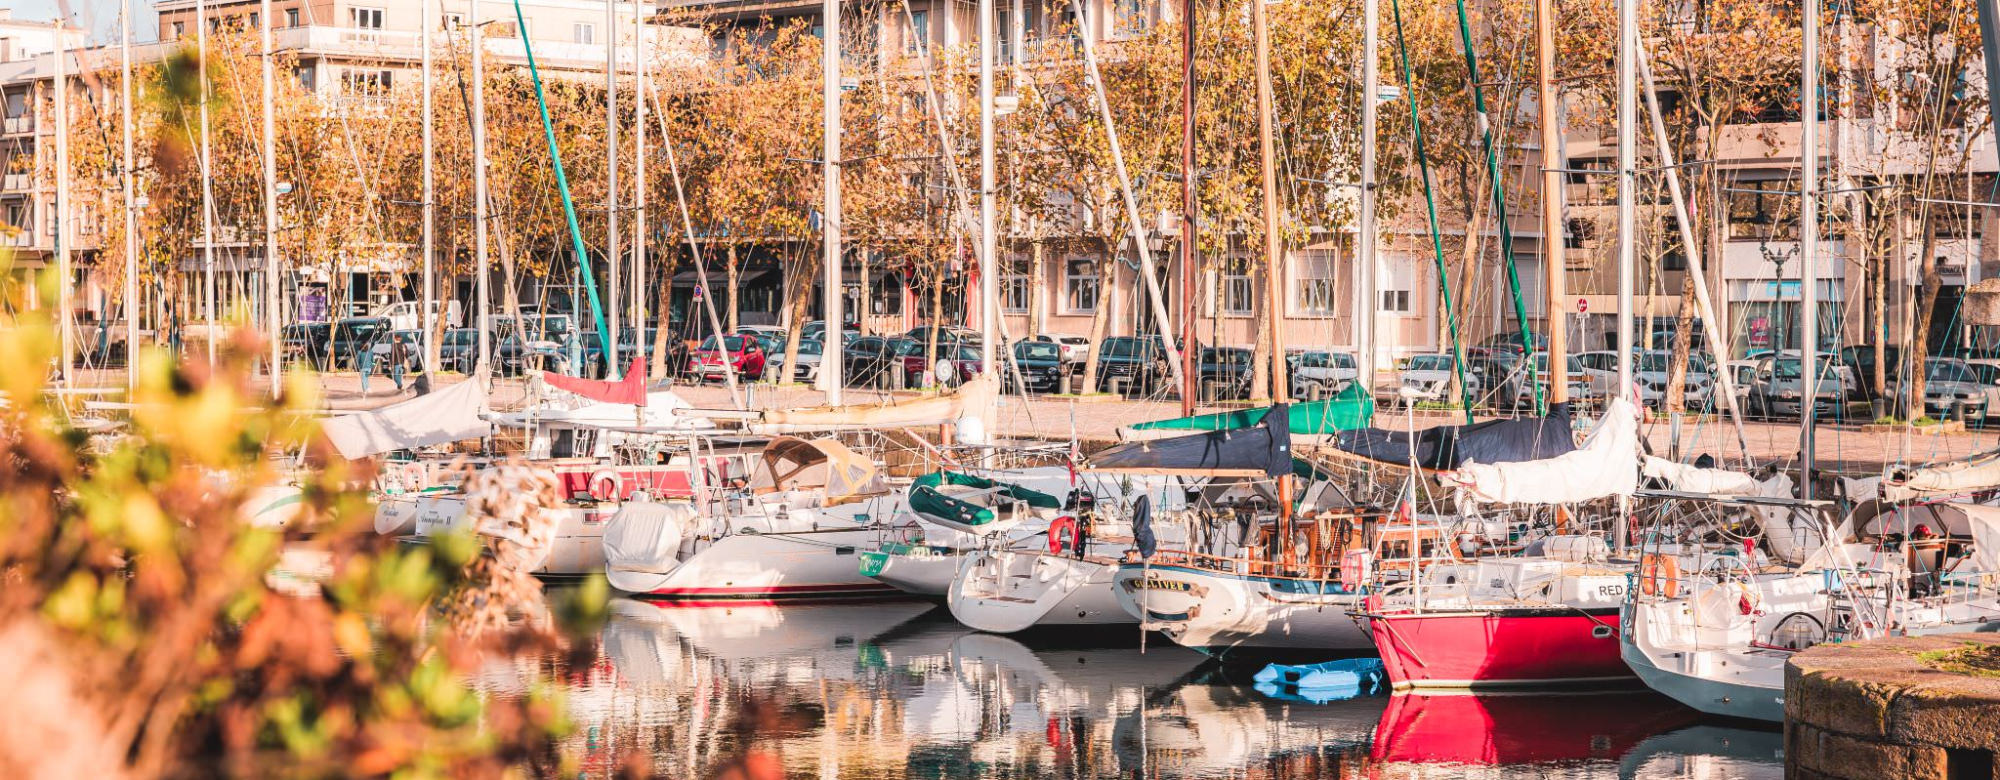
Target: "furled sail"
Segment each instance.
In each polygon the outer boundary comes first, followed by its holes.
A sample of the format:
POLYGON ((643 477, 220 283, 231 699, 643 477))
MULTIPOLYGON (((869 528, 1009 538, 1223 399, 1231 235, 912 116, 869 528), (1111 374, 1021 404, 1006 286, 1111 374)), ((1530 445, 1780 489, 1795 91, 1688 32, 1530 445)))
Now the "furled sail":
POLYGON ((1494 464, 1471 462, 1459 468, 1451 480, 1463 488, 1470 497, 1480 502, 1552 504, 1577 502, 1617 495, 1630 495, 1636 489, 1638 476, 1637 412, 1627 399, 1617 397, 1608 404, 1603 418, 1579 448, 1550 458, 1494 464))
POLYGON ((357 459, 400 449, 407 449, 483 437, 491 432, 492 425, 481 416, 487 412, 487 396, 478 381, 463 381, 441 390, 374 410, 328 420, 322 426, 323 432, 344 458, 357 459))
POLYGON ((1549 416, 1494 420, 1459 426, 1441 426, 1410 432, 1370 428, 1361 428, 1341 433, 1333 444, 1337 449, 1369 459, 1388 463, 1407 464, 1411 462, 1413 449, 1415 464, 1422 469, 1451 470, 1472 462, 1492 464, 1548 459, 1570 452, 1576 448, 1568 403, 1550 406, 1549 416))
MULTIPOLYGON (((996 382, 982 375, 968 381, 952 393, 896 403, 767 411, 748 426, 752 433, 770 435, 857 428, 886 428, 959 423, 969 415, 988 422, 996 403, 996 382)), ((983 430, 991 430, 991 424, 985 424, 983 430)))
POLYGON ((1644 476, 1662 481, 1672 490, 1700 494, 1737 496, 1759 495, 1762 485, 1749 474, 1726 469, 1699 467, 1645 455, 1641 460, 1644 476))
POLYGON ((1238 429, 1208 431, 1169 438, 1124 443, 1099 452, 1089 458, 1086 466, 1089 471, 1171 475, 1274 477, 1292 471, 1291 443, 1288 406, 1281 404, 1274 406, 1254 424, 1238 429))

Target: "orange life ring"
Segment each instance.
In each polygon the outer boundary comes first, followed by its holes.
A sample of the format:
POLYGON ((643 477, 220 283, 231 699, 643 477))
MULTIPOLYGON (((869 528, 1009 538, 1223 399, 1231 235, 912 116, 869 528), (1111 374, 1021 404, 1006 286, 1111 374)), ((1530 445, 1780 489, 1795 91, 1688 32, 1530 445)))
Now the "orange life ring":
POLYGON ((1642 557, 1640 576, 1642 593, 1649 596, 1661 595, 1667 598, 1678 597, 1680 572, 1677 559, 1671 556, 1658 554, 1648 554, 1642 557))
POLYGON ((599 501, 611 501, 622 497, 623 493, 622 477, 616 470, 606 468, 598 470, 592 473, 588 485, 590 496, 599 501))
POLYGON ((1050 553, 1058 555, 1064 553, 1065 543, 1065 534, 1069 535, 1067 548, 1074 550, 1080 547, 1081 539, 1081 527, 1078 521, 1074 516, 1064 515, 1056 518, 1050 524, 1048 532, 1048 545, 1050 553))

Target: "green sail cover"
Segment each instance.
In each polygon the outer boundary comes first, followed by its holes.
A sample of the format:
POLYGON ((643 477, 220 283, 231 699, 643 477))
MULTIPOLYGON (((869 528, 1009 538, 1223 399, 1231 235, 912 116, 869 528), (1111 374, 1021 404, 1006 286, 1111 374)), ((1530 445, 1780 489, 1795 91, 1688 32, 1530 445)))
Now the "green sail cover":
MULTIPOLYGON (((1290 432, 1295 435, 1325 434, 1364 428, 1371 423, 1374 410, 1374 397, 1355 380, 1330 399, 1314 402, 1295 402, 1290 405, 1290 432)), ((1137 430, 1180 430, 1199 431, 1236 430, 1256 425, 1270 412, 1270 406, 1140 423, 1130 427, 1137 430)))
MULTIPOLYGON (((977 489, 1002 488, 997 493, 1037 508, 1048 509, 1060 509, 1062 500, 1054 496, 1027 488, 965 473, 946 471, 940 471, 921 476, 912 481, 913 487, 924 487, 934 489, 946 485, 964 486, 977 489)), ((915 496, 913 491, 913 506, 915 496)))

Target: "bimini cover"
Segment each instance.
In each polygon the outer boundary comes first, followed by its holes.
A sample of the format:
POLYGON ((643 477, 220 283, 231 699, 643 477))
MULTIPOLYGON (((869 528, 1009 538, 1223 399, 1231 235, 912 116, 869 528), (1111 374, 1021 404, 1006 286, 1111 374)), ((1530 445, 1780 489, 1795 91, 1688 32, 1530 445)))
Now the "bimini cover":
POLYGON ((1416 466, 1427 469, 1454 470, 1468 463, 1495 464, 1548 459, 1576 450, 1568 403, 1551 405, 1549 416, 1494 420, 1459 426, 1439 426, 1410 433, 1376 428, 1362 428, 1341 433, 1333 444, 1338 450, 1385 463, 1406 464, 1410 462, 1413 436, 1416 466))
POLYGON ((481 416, 487 413, 487 396, 478 381, 463 381, 438 391, 367 412, 335 418, 323 423, 322 430, 341 456, 352 460, 401 449, 408 449, 482 437, 491 434, 492 425, 481 416))
POLYGON ((1975 537, 1975 542, 1983 548, 1985 544, 1976 539, 1979 524, 1984 518, 2000 517, 2000 507, 1966 503, 1918 503, 1871 500, 1857 505, 1851 515, 1853 524, 1865 536, 1881 536, 1891 534, 1911 535, 1919 525, 1926 526, 1935 534, 1957 537, 1975 537))
POLYGON ((1759 495, 1762 485, 1747 473, 1717 468, 1702 468, 1651 456, 1641 458, 1644 476, 1662 481, 1673 490, 1692 493, 1739 496, 1759 495))
POLYGON ((1275 477, 1292 471, 1292 460, 1288 405, 1279 404, 1272 407, 1263 417, 1247 427, 1204 432, 1168 438, 1124 443, 1099 452, 1087 459, 1086 468, 1094 472, 1116 472, 1137 474, 1275 477))
POLYGON ((645 593, 657 589, 679 564, 681 542, 686 531, 695 525, 697 514, 691 503, 684 502, 627 501, 606 524, 602 537, 607 579, 612 586, 626 592, 645 593))
POLYGON ((1918 468, 1892 471, 1884 484, 1885 489, 1896 488, 1919 493, 1967 493, 2000 487, 2000 452, 1990 452, 1964 460, 1918 468))
POLYGON ((1557 504, 1577 502, 1617 495, 1631 495, 1637 486, 1638 470, 1637 422, 1635 408, 1626 398, 1615 398, 1608 404, 1603 417, 1581 447, 1551 458, 1493 464, 1466 462, 1452 479, 1476 501, 1491 503, 1557 504))
POLYGON ((849 497, 884 492, 886 488, 873 461, 856 453, 833 438, 823 438, 810 441, 793 436, 783 436, 773 440, 765 447, 753 471, 749 486, 756 493, 769 493, 793 490, 822 491, 830 502, 849 497))

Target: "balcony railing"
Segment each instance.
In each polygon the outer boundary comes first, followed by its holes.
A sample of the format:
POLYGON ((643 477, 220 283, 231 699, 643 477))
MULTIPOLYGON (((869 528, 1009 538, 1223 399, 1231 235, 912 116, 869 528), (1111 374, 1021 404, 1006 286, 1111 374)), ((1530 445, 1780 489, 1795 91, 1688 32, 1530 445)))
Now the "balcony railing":
POLYGON ((24 173, 10 173, 0 177, 0 189, 9 192, 21 192, 30 189, 32 185, 32 178, 30 174, 24 173))
POLYGON ((7 134, 20 134, 32 132, 35 128, 34 116, 30 115, 4 117, 6 118, 0 120, 0 132, 7 134))

